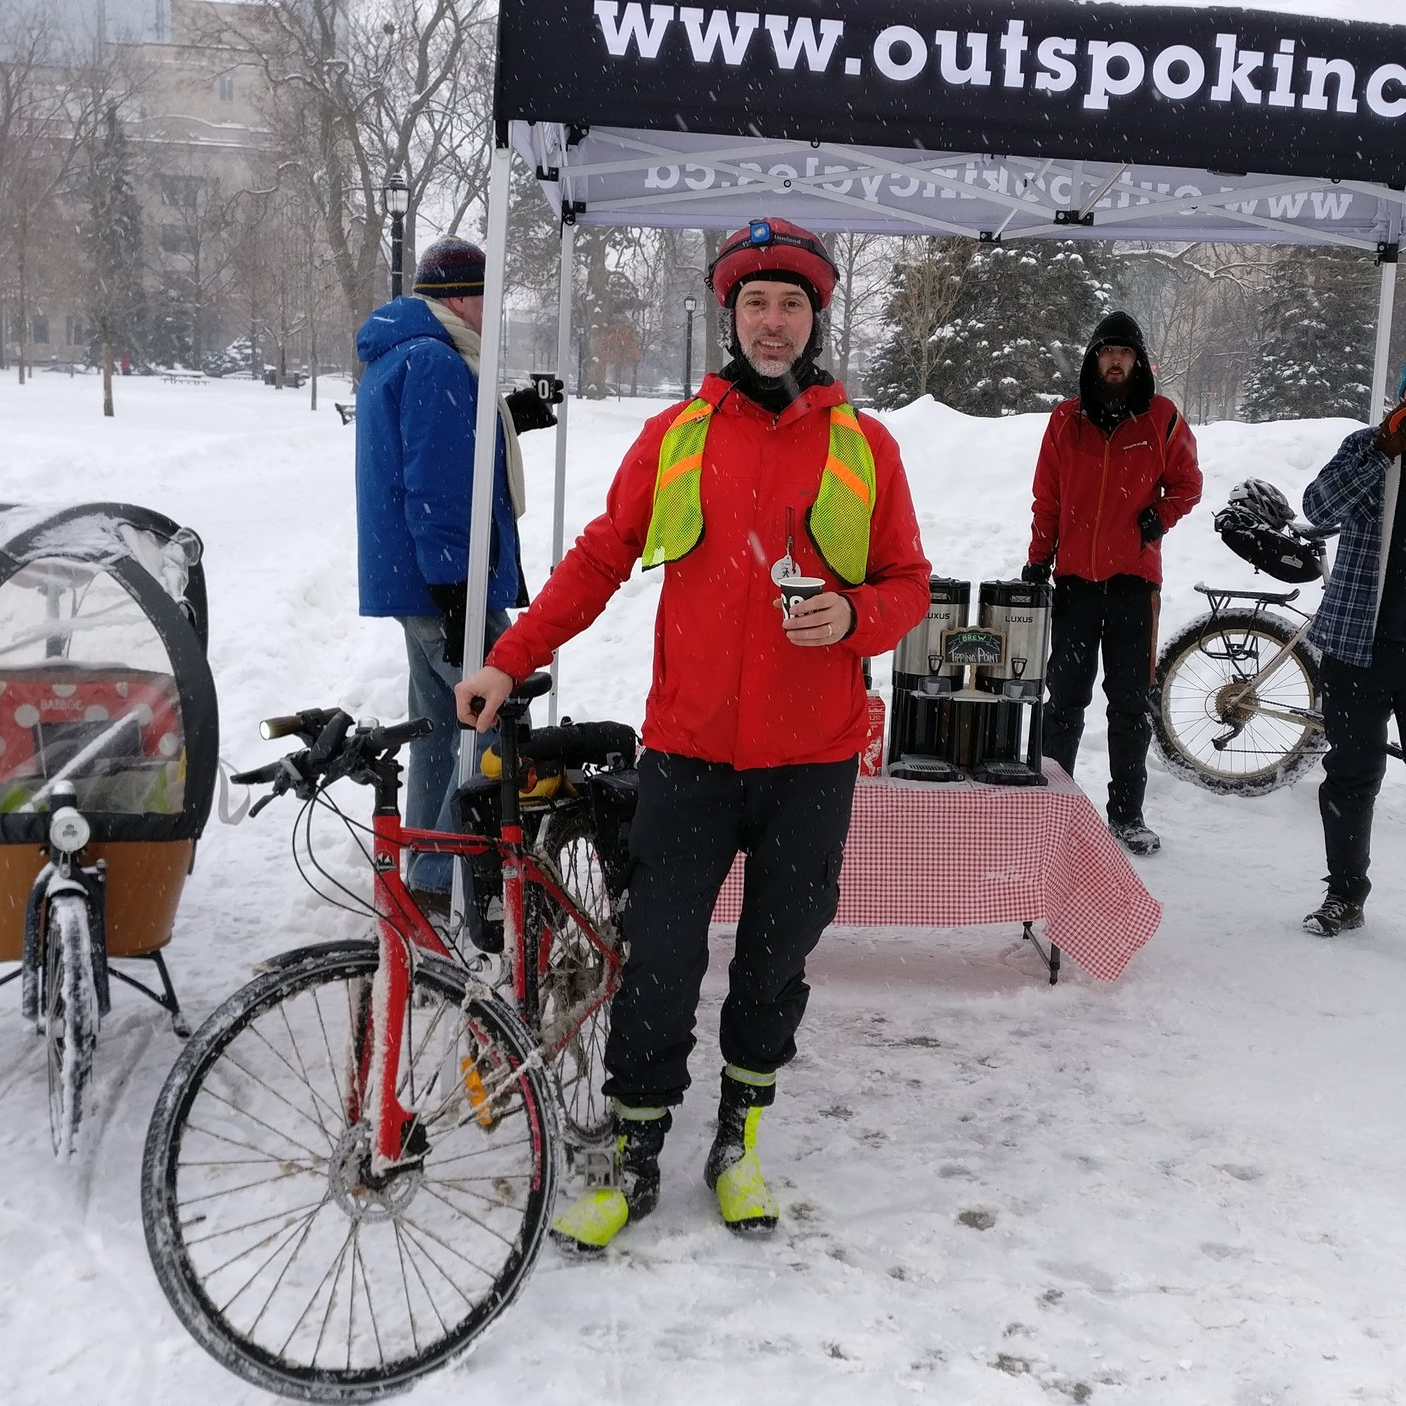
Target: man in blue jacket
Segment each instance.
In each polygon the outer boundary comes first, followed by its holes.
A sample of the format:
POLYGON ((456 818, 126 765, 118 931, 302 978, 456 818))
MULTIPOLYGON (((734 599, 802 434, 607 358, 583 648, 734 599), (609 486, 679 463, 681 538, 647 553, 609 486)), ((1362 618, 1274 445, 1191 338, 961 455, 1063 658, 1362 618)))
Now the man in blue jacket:
MULTIPOLYGON (((367 365, 357 390, 356 469, 360 614, 398 618, 404 631, 409 667, 409 716, 431 718, 435 730, 411 749, 404 821, 417 828, 453 828, 450 804, 457 782, 458 733, 453 688, 462 671, 485 265, 484 251, 461 237, 445 236, 426 249, 416 268, 412 294, 375 309, 357 334, 357 355, 367 365)), ((516 521, 523 508, 522 469, 515 431, 556 423, 550 409, 533 390, 521 390, 501 402, 495 458, 485 649, 508 627, 507 608, 526 604, 516 521)), ((452 882, 452 855, 415 855, 407 880, 423 907, 447 916, 452 882)))
POLYGON ((1327 938, 1361 927, 1370 884, 1368 873, 1374 804, 1386 771, 1388 722, 1394 714, 1400 730, 1406 720, 1406 495, 1401 490, 1401 465, 1406 446, 1406 374, 1403 370, 1396 407, 1375 427, 1352 432, 1303 494, 1305 516, 1319 526, 1341 526, 1341 536, 1331 576, 1308 638, 1322 650, 1321 676, 1325 732, 1329 743, 1319 797, 1325 839, 1328 891, 1323 903, 1303 920, 1304 929, 1327 938))

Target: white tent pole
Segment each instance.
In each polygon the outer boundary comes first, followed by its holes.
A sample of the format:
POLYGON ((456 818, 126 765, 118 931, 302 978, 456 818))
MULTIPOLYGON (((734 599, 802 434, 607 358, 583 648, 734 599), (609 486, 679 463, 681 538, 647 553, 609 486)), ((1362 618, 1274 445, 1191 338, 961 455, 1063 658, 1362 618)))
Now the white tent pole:
POLYGON ((1374 423, 1380 418, 1386 400, 1394 301, 1397 267, 1395 257, 1382 260, 1381 269, 1377 330, 1368 421, 1374 423))
MULTIPOLYGON (((509 182, 511 151, 507 146, 495 146, 490 161, 485 283, 471 501, 463 670, 466 677, 481 668, 487 609, 487 591, 499 412, 500 326, 503 319, 509 182)), ((462 860, 455 860, 451 904, 456 932, 466 911, 466 889, 462 860)), ((469 734, 462 735, 458 761, 458 778, 462 786, 475 768, 475 751, 469 734)))
MULTIPOLYGON (((500 369, 500 326, 503 318, 510 148, 495 147, 490 162, 485 287, 472 488, 464 666, 465 676, 476 672, 483 662, 483 641, 485 622, 499 408, 497 391, 500 369)), ((460 758, 460 778, 466 778, 466 758, 471 767, 470 748, 460 758)))
MULTIPOLYGON (((554 506, 553 511, 552 565, 554 569, 564 555, 564 529, 568 408, 571 402, 571 389, 569 375, 573 302, 575 225, 563 223, 560 237, 559 308, 559 324, 557 348, 557 374, 568 391, 557 411, 554 506)), ((554 655, 551 666, 553 689, 548 703, 549 723, 555 725, 558 719, 559 699, 557 690, 559 661, 554 655)))

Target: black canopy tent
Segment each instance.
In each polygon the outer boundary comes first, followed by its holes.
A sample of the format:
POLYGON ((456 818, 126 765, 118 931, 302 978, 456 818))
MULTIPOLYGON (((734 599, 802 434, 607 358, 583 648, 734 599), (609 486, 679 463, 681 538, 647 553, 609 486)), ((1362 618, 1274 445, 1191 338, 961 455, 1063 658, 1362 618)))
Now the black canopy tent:
MULTIPOLYGON (((488 207, 485 326, 501 324, 509 162, 516 150, 563 221, 558 365, 569 363, 573 234, 577 224, 733 228, 760 214, 784 215, 819 231, 957 234, 988 241, 1039 238, 1160 239, 1329 244, 1374 254, 1382 269, 1372 407, 1383 403, 1391 308, 1406 193, 1406 25, 1318 19, 1248 9, 1032 0, 780 0, 781 13, 730 4, 663 5, 649 0, 500 0, 494 137, 488 207)), ((465 672, 480 664, 487 580, 494 400, 479 398, 465 672)), ((567 407, 558 425, 554 560, 561 556, 567 407)), ((484 338, 483 383, 498 383, 498 337, 484 338)))

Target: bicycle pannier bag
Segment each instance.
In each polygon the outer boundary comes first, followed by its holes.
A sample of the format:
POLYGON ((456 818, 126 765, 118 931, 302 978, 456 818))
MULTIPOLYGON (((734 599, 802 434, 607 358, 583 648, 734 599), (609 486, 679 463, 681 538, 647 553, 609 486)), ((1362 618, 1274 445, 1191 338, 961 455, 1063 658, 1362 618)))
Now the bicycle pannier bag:
POLYGON ((596 832, 596 846, 603 868, 608 892, 618 900, 627 882, 629 862, 629 832, 638 801, 638 771, 632 768, 593 775, 588 782, 596 832))
POLYGON ((1286 583, 1304 583, 1318 579, 1321 574, 1322 545, 1305 541, 1287 532, 1277 530, 1257 520, 1245 511, 1233 507, 1218 511, 1213 520, 1215 529, 1229 548, 1258 570, 1286 583))

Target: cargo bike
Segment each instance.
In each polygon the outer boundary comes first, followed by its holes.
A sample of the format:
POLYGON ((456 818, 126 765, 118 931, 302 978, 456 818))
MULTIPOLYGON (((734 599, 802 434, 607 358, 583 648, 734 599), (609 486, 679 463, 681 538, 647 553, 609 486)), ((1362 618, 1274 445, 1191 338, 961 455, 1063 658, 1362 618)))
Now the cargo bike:
POLYGON ((52 1143, 60 1161, 73 1156, 92 1100, 91 1078, 100 1022, 109 1012, 114 979, 139 990, 168 1011, 178 1035, 188 1032, 163 955, 210 806, 219 764, 216 692, 205 654, 209 625, 199 537, 160 513, 126 503, 98 502, 57 508, 0 504, 0 964, 18 964, 0 983, 19 982, 21 1013, 45 1040, 52 1143))

